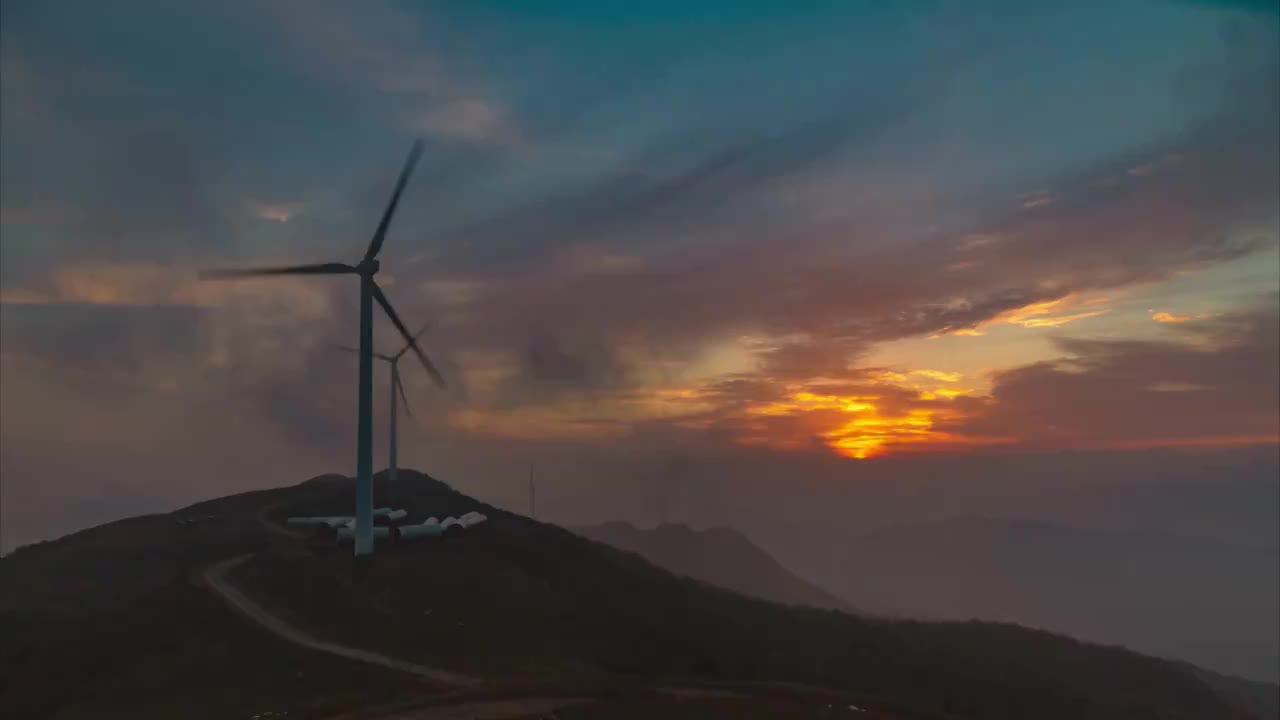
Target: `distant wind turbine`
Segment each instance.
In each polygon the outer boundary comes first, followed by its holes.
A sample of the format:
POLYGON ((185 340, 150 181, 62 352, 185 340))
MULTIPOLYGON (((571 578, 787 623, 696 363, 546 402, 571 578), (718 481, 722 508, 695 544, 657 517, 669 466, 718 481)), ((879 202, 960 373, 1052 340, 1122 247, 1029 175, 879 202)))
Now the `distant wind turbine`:
POLYGON ((537 516, 536 511, 536 487, 533 468, 532 465, 530 469, 529 486, 529 493, 531 518, 536 520, 537 516))
POLYGON ((229 279, 262 276, 293 275, 358 275, 360 279, 360 312, 356 505, 355 512, 356 522, 354 544, 356 557, 373 553, 372 430, 372 333, 373 323, 372 302, 378 303, 438 386, 445 387, 444 379, 410 334, 374 278, 380 267, 377 257, 403 191, 422 153, 423 146, 420 140, 414 143, 396 184, 393 193, 362 260, 355 266, 342 263, 327 263, 284 267, 212 270, 201 273, 201 279, 229 279))
MULTIPOLYGON (((373 353, 374 358, 388 362, 390 366, 390 412, 388 470, 388 497, 396 485, 398 473, 397 456, 397 420, 398 416, 397 399, 403 399, 405 413, 412 418, 407 396, 400 379, 398 362, 413 346, 407 342, 399 351, 392 355, 373 353)), ((338 344, 338 349, 359 354, 360 349, 338 344)), ((411 338, 415 341, 428 329, 425 325, 411 338)))

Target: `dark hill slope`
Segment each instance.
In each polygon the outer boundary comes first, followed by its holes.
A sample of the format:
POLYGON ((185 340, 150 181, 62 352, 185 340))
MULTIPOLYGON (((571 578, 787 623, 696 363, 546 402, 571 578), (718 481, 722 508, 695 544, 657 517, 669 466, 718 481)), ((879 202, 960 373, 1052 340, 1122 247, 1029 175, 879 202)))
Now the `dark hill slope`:
POLYGON ((647 531, 623 522, 611 522, 598 525, 571 527, 572 531, 587 538, 636 554, 667 570, 750 596, 782 604, 848 611, 853 610, 848 604, 824 590, 794 575, 763 549, 735 530, 724 528, 696 530, 683 525, 665 523, 647 531))
POLYGON ((416 679, 297 648, 263 632, 234 613, 193 579, 207 562, 264 547, 267 541, 251 509, 294 489, 247 494, 175 513, 126 519, 20 549, 0 559, 0 715, 6 718, 228 718, 289 711, 289 717, 318 717, 383 699, 421 693, 424 685, 416 679), (217 509, 224 517, 193 527, 179 527, 174 516, 208 515, 217 509))

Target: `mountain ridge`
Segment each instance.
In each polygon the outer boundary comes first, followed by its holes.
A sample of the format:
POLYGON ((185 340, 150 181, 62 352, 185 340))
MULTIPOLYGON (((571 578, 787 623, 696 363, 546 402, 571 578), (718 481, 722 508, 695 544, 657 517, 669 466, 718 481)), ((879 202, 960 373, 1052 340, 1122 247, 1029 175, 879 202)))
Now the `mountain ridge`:
POLYGON ((855 608, 850 603, 789 571, 775 558, 736 529, 719 527, 698 530, 682 524, 663 523, 651 529, 642 529, 621 520, 591 525, 567 526, 569 530, 588 538, 640 555, 651 562, 670 571, 747 595, 778 603, 852 612, 855 608))

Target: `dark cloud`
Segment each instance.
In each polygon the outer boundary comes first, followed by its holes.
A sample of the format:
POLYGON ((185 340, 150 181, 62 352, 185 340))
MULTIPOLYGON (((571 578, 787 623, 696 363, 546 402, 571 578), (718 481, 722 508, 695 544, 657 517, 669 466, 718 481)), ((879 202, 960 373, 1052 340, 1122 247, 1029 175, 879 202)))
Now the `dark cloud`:
MULTIPOLYGON (((934 30, 921 30, 927 38, 908 48, 896 48, 855 72, 844 72, 836 60, 830 67, 809 67, 810 81, 829 91, 815 103, 804 85, 782 83, 760 90, 780 96, 772 102, 794 105, 794 114, 780 118, 774 107, 738 117, 738 124, 705 127, 702 121, 646 139, 642 146, 630 150, 626 166, 610 169, 584 183, 530 190, 543 197, 443 232, 427 241, 445 248, 435 259, 441 271, 466 274, 518 272, 569 246, 585 243, 648 254, 657 250, 679 251, 695 231, 702 245, 709 241, 707 229, 719 224, 751 226, 769 222, 767 215, 755 214, 744 223, 741 216, 757 194, 779 179, 830 165, 833 158, 858 160, 860 144, 873 145, 882 135, 928 107, 954 71, 954 64, 980 55, 982 42, 957 41, 955 35, 934 30), (883 81, 884 73, 905 73, 891 84, 883 81), (906 53, 924 69, 908 69, 906 53)), ((613 86, 609 103, 626 107, 647 102, 665 102, 650 87, 630 88, 622 81, 613 86)), ((592 128, 571 123, 560 131, 548 133, 543 141, 579 145, 592 128)), ((723 101, 700 99, 711 104, 707 114, 733 114, 735 104, 727 95, 723 101)), ((736 232, 727 232, 725 242, 730 245, 736 232)), ((754 56, 744 55, 741 62, 750 63, 754 56)), ((845 17, 835 22, 853 24, 845 17)))
MULTIPOLYGON (((611 341, 618 336, 639 337, 664 350, 736 332, 802 333, 816 345, 844 345, 827 363, 857 353, 859 344, 969 327, 1015 308, 1077 292, 1160 280, 1179 270, 1237 259, 1271 243, 1264 232, 1277 213, 1277 115, 1275 61, 1257 53, 1276 46, 1273 28, 1248 33, 1250 42, 1225 48, 1223 66, 1205 69, 1220 84, 1225 76, 1234 89, 1204 123, 1177 137, 1119 153, 1082 171, 1052 178, 1042 204, 1025 207, 1015 193, 982 201, 961 193, 984 210, 978 219, 913 238, 900 237, 903 229, 852 213, 839 223, 815 225, 802 216, 779 217, 760 211, 758 190, 784 176, 803 176, 840 147, 842 134, 798 131, 770 140, 700 154, 703 159, 664 181, 605 179, 595 188, 519 215, 494 219, 492 229, 477 229, 476 253, 506 247, 518 259, 571 243, 633 251, 642 260, 637 267, 609 273, 589 273, 537 266, 536 277, 507 277, 473 308, 478 323, 508 338, 528 323, 530 307, 611 341), (707 232, 696 231, 676 210, 681 205, 705 212, 707 232), (991 244, 965 250, 966 232, 986 235, 991 244), (492 235, 511 237, 510 245, 489 245, 482 239, 492 235)), ((925 205, 918 212, 936 214, 948 208, 925 205)), ((909 113, 910 101, 885 122, 909 113)))
POLYGON ((52 304, 0 304, 0 339, 4 352, 37 358, 56 366, 86 372, 117 373, 123 371, 136 372, 146 365, 160 365, 196 355, 207 348, 205 332, 208 316, 205 310, 189 306, 159 305, 150 306, 56 303, 52 304))
MULTIPOLYGON (((1135 164, 1111 162, 1054 190, 1045 207, 1022 208, 1012 195, 999 215, 960 231, 933 235, 920 240, 891 242, 875 226, 827 228, 823 234, 779 231, 760 239, 742 238, 732 247, 701 247, 677 254, 642 256, 636 265, 603 273, 543 266, 537 273, 497 281, 468 308, 468 326, 454 329, 469 342, 498 343, 521 336, 536 314, 559 319, 579 333, 596 333, 603 342, 637 338, 655 351, 676 351, 713 337, 756 332, 806 335, 827 364, 855 355, 869 343, 973 326, 1009 310, 1073 293, 1157 281, 1181 270, 1235 259, 1271 245, 1263 234, 1250 234, 1276 215, 1275 133, 1253 135, 1222 144, 1214 133, 1232 128, 1203 128, 1199 143, 1148 171, 1135 164), (988 244, 966 245, 975 236, 988 238, 988 244)), ((1172 156, 1167 146, 1150 156, 1150 163, 1172 156)), ((800 352, 797 344, 780 351, 775 357, 800 352)))
POLYGON ((806 338, 782 343, 759 353, 761 364, 760 373, 766 377, 776 379, 805 379, 824 376, 846 376, 850 364, 866 346, 856 338, 825 337, 815 342, 806 338))
MULTIPOLYGON (((316 349, 302 355, 300 363, 288 372, 255 380, 235 390, 253 398, 251 411, 274 424, 291 446, 307 448, 333 458, 339 467, 346 467, 342 460, 354 461, 354 444, 357 426, 357 365, 355 357, 344 357, 337 353, 316 349)), ((379 362, 375 367, 374 392, 380 407, 386 402, 385 368, 379 362)))
POLYGON ((537 382, 567 383, 583 386, 592 386, 602 383, 615 384, 620 381, 626 370, 612 353, 611 348, 599 343, 577 344, 563 334, 544 332, 532 337, 524 355, 524 366, 529 378, 537 382))

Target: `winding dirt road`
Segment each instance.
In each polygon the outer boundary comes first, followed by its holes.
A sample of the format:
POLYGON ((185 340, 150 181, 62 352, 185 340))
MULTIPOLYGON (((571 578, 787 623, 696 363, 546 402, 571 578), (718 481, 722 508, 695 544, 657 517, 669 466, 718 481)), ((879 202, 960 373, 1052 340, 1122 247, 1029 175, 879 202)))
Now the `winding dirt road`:
POLYGON ((248 560, 252 555, 242 555, 207 567, 202 574, 203 582, 236 610, 270 632, 298 646, 361 662, 372 664, 412 674, 445 685, 460 687, 474 687, 482 683, 480 678, 415 664, 388 657, 379 653, 349 647, 317 639, 271 614, 232 585, 225 576, 231 569, 248 560))
POLYGON ((532 697, 514 699, 464 702, 451 705, 445 705, 408 710, 388 715, 377 715, 376 720, 527 720, 533 718, 554 717, 554 712, 567 706, 588 703, 591 698, 561 697, 532 697))

